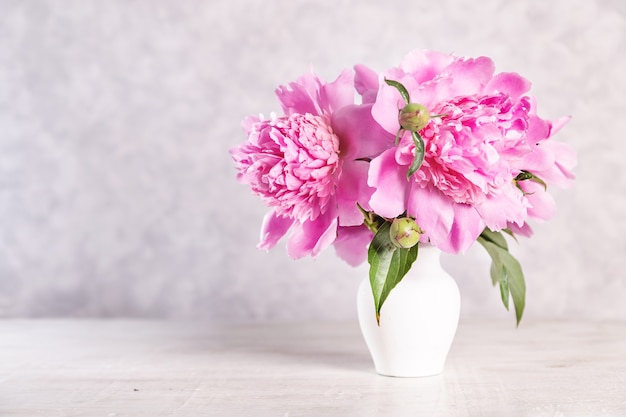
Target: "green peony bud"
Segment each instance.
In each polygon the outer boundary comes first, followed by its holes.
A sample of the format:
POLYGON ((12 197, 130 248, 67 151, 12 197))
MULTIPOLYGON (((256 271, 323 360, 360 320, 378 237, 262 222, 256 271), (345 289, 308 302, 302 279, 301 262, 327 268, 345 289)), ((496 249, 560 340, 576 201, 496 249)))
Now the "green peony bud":
POLYGON ((414 246, 419 242, 421 230, 417 224, 413 219, 406 217, 402 218, 398 218, 394 219, 390 227, 390 231, 389 231, 391 240, 394 245, 400 248, 410 248, 414 246))
POLYGON ((415 103, 410 103, 405 105, 399 114, 399 123, 402 129, 409 131, 417 132, 424 128, 428 123, 430 116, 429 112, 425 106, 415 103))

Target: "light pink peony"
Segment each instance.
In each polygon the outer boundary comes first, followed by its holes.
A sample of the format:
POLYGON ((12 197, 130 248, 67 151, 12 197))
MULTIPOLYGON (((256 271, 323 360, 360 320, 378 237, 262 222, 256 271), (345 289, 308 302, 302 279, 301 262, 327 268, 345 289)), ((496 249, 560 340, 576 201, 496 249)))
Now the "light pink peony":
MULTIPOLYGON (((425 144, 425 158, 422 166, 408 181, 406 175, 416 150, 409 133, 405 133, 397 147, 389 149, 371 161, 368 184, 376 189, 369 203, 375 212, 386 217, 395 217, 405 212, 414 217, 425 233, 424 237, 444 251, 454 253, 465 251, 486 227, 495 231, 508 227, 527 235, 531 232, 525 222, 530 217, 540 219, 548 218, 554 210, 553 201, 540 184, 529 181, 520 181, 521 191, 513 180, 522 170, 529 171, 551 184, 565 186, 573 177, 570 171, 576 162, 574 153, 567 145, 547 140, 565 121, 554 124, 538 117, 533 99, 526 95, 531 83, 515 73, 494 73, 494 63, 488 58, 461 58, 429 51, 416 51, 408 55, 400 67, 390 69, 380 77, 377 95, 372 108, 372 116, 388 133, 395 134, 398 130, 398 111, 404 104, 397 90, 385 84, 382 77, 400 82, 406 87, 413 102, 425 105, 431 114, 438 114, 420 132, 425 144)), ((358 67, 357 72, 364 97, 372 97, 372 75, 364 67, 358 67)))
POLYGON ((317 254, 336 241, 337 253, 353 266, 365 260, 367 244, 362 243, 371 240, 371 235, 363 223, 363 217, 357 206, 357 202, 369 210, 369 199, 373 191, 367 184, 368 158, 378 155, 393 143, 393 137, 377 125, 371 117, 371 104, 354 104, 353 74, 345 70, 334 83, 326 84, 313 74, 307 75, 288 85, 278 88, 276 92, 285 114, 268 120, 249 118, 243 123, 249 139, 246 143, 231 150, 240 181, 249 184, 253 192, 263 198, 272 209, 266 216, 262 226, 260 248, 269 249, 288 233, 287 252, 293 258, 317 254))

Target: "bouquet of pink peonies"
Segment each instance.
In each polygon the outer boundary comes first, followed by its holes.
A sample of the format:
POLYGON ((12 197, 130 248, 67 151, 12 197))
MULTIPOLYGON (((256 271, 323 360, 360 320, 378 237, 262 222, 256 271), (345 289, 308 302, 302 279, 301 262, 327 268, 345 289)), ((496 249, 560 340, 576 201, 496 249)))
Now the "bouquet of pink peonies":
POLYGON ((492 257, 491 278, 500 287, 502 299, 507 308, 512 297, 519 324, 525 304, 525 284, 521 267, 509 252, 503 233, 528 237, 532 234, 527 219, 546 220, 555 212, 555 202, 547 191, 547 185, 564 187, 572 183, 576 154, 568 145, 550 139, 569 119, 550 121, 538 117, 534 97, 527 95, 531 84, 517 73, 496 73, 491 58, 466 58, 430 51, 412 51, 400 64, 379 74, 361 64, 342 72, 334 82, 325 83, 313 74, 304 75, 296 81, 275 90, 284 114, 266 119, 251 116, 243 121, 248 140, 230 151, 241 183, 245 183, 272 208, 263 220, 259 248, 270 249, 287 234, 287 253, 293 259, 316 254, 333 244, 339 257, 355 266, 368 259, 377 319, 385 299, 417 258, 419 245, 431 244, 448 253, 463 253, 477 240, 492 257))

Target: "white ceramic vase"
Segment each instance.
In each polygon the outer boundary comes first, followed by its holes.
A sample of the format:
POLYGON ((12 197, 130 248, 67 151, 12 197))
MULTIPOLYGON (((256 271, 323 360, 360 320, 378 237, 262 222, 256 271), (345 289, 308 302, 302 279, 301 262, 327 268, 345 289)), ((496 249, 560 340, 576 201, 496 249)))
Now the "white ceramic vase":
POLYGON ((370 352, 377 372, 382 375, 401 377, 419 377, 440 374, 443 370, 444 364, 456 332, 460 311, 460 294, 457 284, 450 275, 443 270, 440 263, 441 251, 433 246, 420 244, 417 259, 410 270, 401 281, 391 292, 381 308, 380 327, 376 322, 374 301, 370 285, 369 278, 364 279, 358 288, 357 303, 359 322, 364 339, 370 352))

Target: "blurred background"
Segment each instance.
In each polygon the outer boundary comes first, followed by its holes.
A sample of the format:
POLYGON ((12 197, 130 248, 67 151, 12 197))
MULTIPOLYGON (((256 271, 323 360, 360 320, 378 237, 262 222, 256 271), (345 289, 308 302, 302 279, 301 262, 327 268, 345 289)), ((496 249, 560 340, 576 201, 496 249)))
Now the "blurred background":
MULTIPOLYGON (((330 82, 344 69, 361 62, 378 71, 397 65, 405 54, 416 47, 469 56, 489 55, 500 71, 516 71, 532 81, 542 118, 574 117, 556 138, 572 145, 579 154, 576 184, 569 190, 552 189, 559 209, 552 221, 534 225, 535 236, 510 245, 523 265, 528 283, 526 317, 626 319, 626 137, 626 3, 621 0, 438 1, 320 0, 268 1, 223 0, 187 1, 0 0, 0 317, 140 317, 244 321, 354 319, 356 287, 367 274, 367 264, 353 269, 335 256, 332 248, 315 259, 289 260, 282 244, 269 252, 256 250, 265 205, 236 180, 228 149, 246 140, 239 123, 246 115, 281 111, 272 91, 311 69, 330 82)), ((462 293, 462 317, 508 317, 514 326, 514 316, 502 307, 498 290, 490 285, 488 257, 480 247, 473 247, 463 256, 444 256, 443 265, 456 278, 462 293)))

